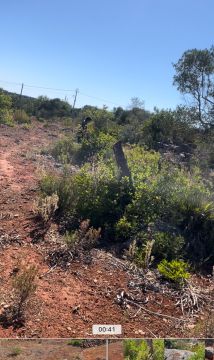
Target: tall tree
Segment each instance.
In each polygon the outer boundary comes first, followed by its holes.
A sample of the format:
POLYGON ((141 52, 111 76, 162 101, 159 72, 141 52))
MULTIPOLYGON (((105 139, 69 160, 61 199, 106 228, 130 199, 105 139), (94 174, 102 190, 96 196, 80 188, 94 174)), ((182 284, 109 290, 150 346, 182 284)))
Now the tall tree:
POLYGON ((197 123, 205 128, 214 127, 214 48, 213 46, 209 49, 200 50, 194 49, 185 51, 182 56, 176 64, 173 64, 176 72, 173 83, 182 94, 190 95, 191 101, 191 107, 194 107, 197 114, 197 123))

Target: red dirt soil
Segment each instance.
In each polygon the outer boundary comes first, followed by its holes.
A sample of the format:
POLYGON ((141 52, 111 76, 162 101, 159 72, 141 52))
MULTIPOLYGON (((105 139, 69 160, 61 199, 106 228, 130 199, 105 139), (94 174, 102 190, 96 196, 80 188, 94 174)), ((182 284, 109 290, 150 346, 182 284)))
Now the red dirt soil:
MULTIPOLYGON (((0 359, 4 360, 15 357, 20 360, 78 360, 105 360, 106 356, 106 345, 101 345, 92 347, 85 349, 75 346, 69 345, 69 340, 4 340, 0 340, 0 359), (12 354, 19 350, 20 354, 16 356, 12 354)), ((118 341, 109 345, 109 360, 123 360, 123 345, 122 341, 118 341)))
MULTIPOLYGON (((191 330, 183 327, 168 319, 143 313, 131 318, 125 309, 121 308, 115 301, 116 296, 122 289, 127 290, 127 284, 132 278, 125 270, 112 266, 110 261, 111 255, 102 250, 93 250, 93 262, 87 265, 75 260, 66 270, 56 267, 51 271, 46 259, 47 251, 51 246, 51 237, 57 230, 57 226, 53 224, 48 234, 43 242, 32 243, 32 231, 39 228, 40 224, 35 221, 35 217, 32 210, 34 201, 38 195, 38 181, 44 169, 48 171, 54 169, 55 165, 53 160, 40 154, 41 149, 45 148, 61 137, 63 132, 58 125, 51 126, 47 128, 35 121, 29 130, 19 126, 12 128, 0 125, 0 266, 0 316, 13 300, 11 291, 15 268, 23 262, 28 262, 36 265, 38 269, 37 289, 27 305, 25 325, 15 330, 13 326, 6 327, 0 322, 0 337, 5 338, 26 337, 65 338, 85 338, 92 337, 92 324, 121 324, 123 331, 122 337, 189 337, 191 330), (72 311, 76 306, 80 307, 78 311, 72 311)), ((150 310, 177 317, 182 317, 181 310, 175 305, 175 301, 166 295, 152 292, 148 295, 148 302, 145 306, 150 310)), ((203 337, 203 330, 198 329, 197 337, 203 337)), ((210 280, 204 279, 204 286, 209 286, 210 280)))

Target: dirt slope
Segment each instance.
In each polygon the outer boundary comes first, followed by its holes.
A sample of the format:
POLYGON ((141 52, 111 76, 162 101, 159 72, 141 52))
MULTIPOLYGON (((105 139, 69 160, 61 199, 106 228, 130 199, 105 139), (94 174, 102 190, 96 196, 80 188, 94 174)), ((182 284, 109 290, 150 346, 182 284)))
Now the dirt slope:
MULTIPOLYGON (((50 270, 47 260, 47 252, 52 246, 51 237, 57 229, 53 224, 44 242, 33 243, 32 232, 40 226, 35 220, 32 210, 33 203, 38 194, 38 183, 42 170, 53 170, 55 166, 53 160, 40 154, 41 150, 60 137, 60 130, 57 125, 46 129, 42 124, 35 122, 29 130, 19 127, 11 128, 0 126, 0 285, 1 289, 0 298, 0 316, 12 301, 11 290, 15 267, 27 261, 35 264, 38 268, 38 285, 36 293, 27 305, 25 325, 17 329, 7 325, 0 319, 0 337, 76 337, 83 338, 92 336, 91 331, 93 324, 122 324, 123 330, 122 337, 181 337, 190 336, 190 329, 184 327, 178 322, 165 318, 137 312, 136 308, 131 319, 126 309, 121 308, 115 301, 116 295, 123 290, 127 290, 127 285, 133 278, 122 268, 112 265, 112 259, 111 255, 100 250, 93 250, 93 262, 88 265, 74 260, 66 271, 58 267, 50 270), (74 310, 78 307, 78 311, 74 310)), ((178 318, 182 316, 181 311, 175 304, 175 300, 165 295, 151 291, 147 296, 147 304, 145 305, 148 309, 178 318)), ((204 279, 204 285, 209 287, 209 279, 204 279)), ((197 335, 203 337, 203 330, 199 329, 197 335)))
MULTIPOLYGON (((83 349, 79 347, 68 345, 69 341, 63 340, 0 340, 0 359, 5 360, 11 358, 16 358, 19 360, 75 360, 104 360, 106 355, 106 346, 104 345, 91 347, 86 349, 83 349), (15 351, 20 352, 15 356, 15 351)), ((115 343, 109 345, 109 360, 123 360, 123 347, 122 342, 123 341, 115 343)))

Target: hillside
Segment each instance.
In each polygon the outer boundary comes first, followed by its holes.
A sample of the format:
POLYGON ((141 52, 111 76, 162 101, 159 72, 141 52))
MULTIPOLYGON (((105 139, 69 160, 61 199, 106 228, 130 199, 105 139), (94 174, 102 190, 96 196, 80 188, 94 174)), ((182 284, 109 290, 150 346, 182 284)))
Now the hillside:
POLYGON ((43 150, 65 137, 66 128, 58 123, 46 125, 34 120, 29 128, 19 125, 11 127, 0 125, 0 194, 1 199, 0 210, 0 281, 1 285, 0 304, 0 337, 4 338, 27 337, 83 337, 92 337, 91 329, 93 324, 105 323, 122 325, 124 337, 186 337, 195 336, 203 338, 207 335, 208 320, 211 313, 214 287, 210 275, 202 275, 198 272, 191 275, 197 295, 198 309, 192 314, 182 313, 182 308, 178 304, 180 293, 159 279, 155 271, 142 272, 127 259, 117 255, 118 249, 113 244, 99 246, 87 251, 87 256, 83 253, 82 257, 70 257, 65 246, 62 242, 63 238, 61 224, 52 217, 46 227, 35 215, 33 211, 35 201, 40 195, 40 181, 44 173, 61 174, 64 168, 43 150), (34 264, 37 268, 38 272, 36 276, 36 291, 27 300, 24 310, 24 318, 20 319, 14 318, 12 310, 16 299, 14 280, 26 267, 34 264))

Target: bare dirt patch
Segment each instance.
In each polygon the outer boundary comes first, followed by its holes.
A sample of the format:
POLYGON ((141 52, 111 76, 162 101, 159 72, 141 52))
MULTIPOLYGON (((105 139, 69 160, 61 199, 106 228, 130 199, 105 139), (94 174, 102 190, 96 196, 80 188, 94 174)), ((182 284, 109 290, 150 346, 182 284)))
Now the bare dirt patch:
MULTIPOLYGON (((78 346, 73 346, 69 344, 69 340, 52 340, 0 340, 0 356, 1 360, 11 359, 16 358, 20 360, 60 360, 64 359, 69 360, 104 360, 106 353, 106 345, 91 346, 86 349, 78 346)), ((109 360, 123 360, 122 346, 122 342, 118 342, 110 345, 109 350, 109 360)))

